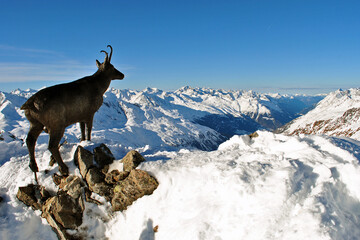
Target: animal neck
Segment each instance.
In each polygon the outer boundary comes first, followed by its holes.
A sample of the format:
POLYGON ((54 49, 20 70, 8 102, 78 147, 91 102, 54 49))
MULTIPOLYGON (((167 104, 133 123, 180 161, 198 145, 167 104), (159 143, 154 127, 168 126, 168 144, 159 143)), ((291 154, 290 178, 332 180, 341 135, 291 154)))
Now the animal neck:
POLYGON ((108 88, 110 84, 112 79, 111 78, 106 72, 99 70, 93 75, 93 77, 94 83, 97 91, 101 92, 101 94, 104 94, 108 88))

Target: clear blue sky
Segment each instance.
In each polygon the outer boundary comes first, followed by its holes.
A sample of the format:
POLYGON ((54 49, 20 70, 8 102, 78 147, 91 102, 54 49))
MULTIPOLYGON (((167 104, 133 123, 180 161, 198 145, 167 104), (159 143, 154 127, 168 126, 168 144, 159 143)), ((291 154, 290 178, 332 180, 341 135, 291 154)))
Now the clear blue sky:
POLYGON ((103 61, 105 55, 99 51, 106 48, 107 44, 111 44, 114 49, 112 64, 126 75, 124 81, 114 81, 110 86, 118 88, 143 89, 147 87, 154 87, 166 90, 174 90, 183 86, 204 87, 230 89, 250 89, 261 92, 304 93, 326 93, 338 88, 360 87, 360 1, 273 0, 243 0, 231 1, 175 0, 87 1, 66 0, 58 1, 16 0, 12 1, 2 1, 0 11, 1 36, 0 41, 0 91, 10 91, 16 88, 37 88, 74 80, 92 74, 97 70, 95 60, 103 61))

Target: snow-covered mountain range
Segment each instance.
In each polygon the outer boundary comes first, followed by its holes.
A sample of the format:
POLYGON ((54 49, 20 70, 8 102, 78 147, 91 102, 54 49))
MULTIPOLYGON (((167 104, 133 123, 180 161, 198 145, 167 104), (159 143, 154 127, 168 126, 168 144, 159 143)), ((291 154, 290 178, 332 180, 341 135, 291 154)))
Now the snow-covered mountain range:
POLYGON ((306 114, 292 121, 283 128, 283 132, 290 135, 305 134, 323 134, 331 136, 337 136, 350 137, 357 140, 360 140, 360 88, 354 88, 347 90, 338 90, 329 94, 326 98, 319 102, 315 108, 306 114))
MULTIPOLYGON (((111 89, 104 95, 104 104, 95 115, 92 141, 79 142, 80 131, 78 125, 69 126, 64 136, 66 143, 60 147, 61 155, 71 174, 81 176, 73 161, 74 153, 79 145, 90 150, 104 142, 116 157, 115 164, 131 149, 139 151, 147 160, 138 167, 147 171, 157 178, 159 185, 153 194, 137 200, 123 212, 112 212, 110 203, 104 198, 94 193, 90 196, 104 204, 100 205, 86 202, 82 225, 78 229, 86 239, 139 239, 143 240, 154 239, 272 239, 358 239, 360 234, 360 193, 358 185, 360 178, 360 143, 352 138, 357 136, 359 99, 359 89, 340 90, 327 96, 283 96, 276 94, 260 94, 249 91, 231 91, 184 87, 176 91, 168 92, 150 88, 140 91, 111 89), (350 138, 346 137, 276 134, 271 131, 305 113, 317 102, 316 108, 285 127, 288 132, 295 123, 311 124, 316 121, 332 119, 339 123, 341 132, 346 128, 354 132, 350 138), (246 134, 259 129, 257 137, 251 138, 246 134)), ((16 194, 20 187, 34 182, 33 174, 28 166, 29 161, 27 149, 24 140, 30 125, 19 108, 35 91, 16 90, 10 93, 0 92, 0 239, 58 239, 49 225, 41 216, 41 212, 32 210, 17 199, 16 194)), ((52 174, 58 172, 58 165, 49 166, 50 153, 47 149, 48 135, 40 134, 36 147, 36 156, 39 169, 38 177, 40 184, 56 193, 57 188, 52 179, 52 174)), ((333 132, 327 131, 322 134, 329 134, 333 132)))
MULTIPOLYGON (((166 92, 158 89, 148 88, 142 91, 111 89, 105 93, 103 105, 95 115, 93 135, 101 134, 111 138, 115 138, 129 147, 142 147, 151 144, 152 147, 193 147, 204 150, 216 149, 219 144, 234 135, 250 133, 260 129, 273 130, 292 120, 321 100, 324 96, 306 96, 300 95, 290 96, 275 94, 261 94, 250 91, 232 91, 184 87, 172 92, 166 92)), ((0 92, 0 128, 4 135, 10 135, 18 139, 25 139, 28 128, 28 123, 19 107, 36 91, 32 90, 23 91, 17 90, 10 93, 0 92)), ((79 138, 79 128, 76 124, 66 130, 65 138, 79 138)))

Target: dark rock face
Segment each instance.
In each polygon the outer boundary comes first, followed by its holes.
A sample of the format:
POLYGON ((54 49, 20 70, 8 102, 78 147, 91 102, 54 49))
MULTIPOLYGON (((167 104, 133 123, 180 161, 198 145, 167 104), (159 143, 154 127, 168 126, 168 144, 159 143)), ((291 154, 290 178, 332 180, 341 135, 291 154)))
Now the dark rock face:
POLYGON ((94 159, 100 169, 103 169, 106 165, 110 165, 115 159, 115 158, 110 150, 105 144, 101 144, 100 146, 95 148, 94 151, 94 159))
POLYGON ((140 170, 135 169, 130 172, 128 177, 124 180, 117 183, 117 184, 114 188, 114 196, 112 200, 112 207, 113 211, 121 211, 126 210, 128 206, 132 204, 134 201, 143 196, 152 194, 154 190, 158 187, 158 183, 156 179, 148 174, 147 172, 140 170))

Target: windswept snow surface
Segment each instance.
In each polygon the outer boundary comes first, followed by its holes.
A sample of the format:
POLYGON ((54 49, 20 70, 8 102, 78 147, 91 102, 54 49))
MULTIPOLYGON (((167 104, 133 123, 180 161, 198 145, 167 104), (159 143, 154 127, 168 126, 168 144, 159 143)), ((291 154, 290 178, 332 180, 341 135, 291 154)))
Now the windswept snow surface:
MULTIPOLYGON (((260 131, 259 137, 251 139, 246 135, 237 135, 220 145, 218 150, 209 152, 183 149, 176 151, 151 151, 151 147, 137 148, 148 159, 138 167, 147 171, 157 177, 160 184, 153 194, 142 198, 133 203, 126 211, 111 213, 109 204, 102 198, 93 194, 98 199, 105 203, 101 207, 87 202, 83 223, 79 229, 91 239, 207 239, 360 239, 360 171, 359 165, 360 155, 360 146, 359 142, 345 138, 314 136, 288 136, 260 131), (154 226, 158 226, 158 232, 153 232, 154 226)), ((34 181, 28 165, 28 159, 23 152, 25 145, 15 145, 13 150, 18 153, 0 167, 0 194, 5 199, 0 205, 0 239, 57 239, 45 220, 41 219, 39 211, 34 211, 17 200, 15 196, 19 186, 23 186, 34 181)), ((46 144, 38 144, 36 153, 40 170, 39 181, 49 189, 56 190, 50 176, 57 170, 57 166, 49 169, 51 173, 45 174, 50 154, 46 149, 46 144)), ((72 174, 79 174, 72 162, 72 156, 78 144, 64 144, 61 153, 72 174)), ((117 159, 121 159, 126 151, 115 139, 110 139, 108 144, 117 159)), ((83 146, 90 149, 100 143, 102 138, 97 136, 90 142, 82 142, 83 146)))

